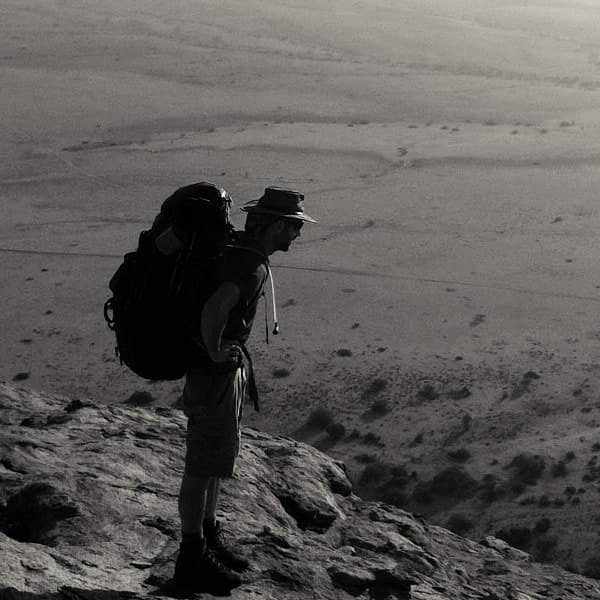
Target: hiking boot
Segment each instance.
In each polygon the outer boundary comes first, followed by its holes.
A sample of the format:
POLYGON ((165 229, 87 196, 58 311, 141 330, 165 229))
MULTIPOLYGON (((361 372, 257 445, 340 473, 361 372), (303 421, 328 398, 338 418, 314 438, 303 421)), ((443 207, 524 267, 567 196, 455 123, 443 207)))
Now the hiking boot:
POLYGON ((177 587, 188 592, 206 592, 215 595, 228 595, 233 587, 241 585, 241 579, 239 575, 221 563, 211 550, 207 546, 204 540, 200 536, 182 541, 175 567, 174 581, 177 587))
POLYGON ((205 538, 207 546, 216 556, 228 566, 237 571, 245 570, 249 565, 248 561, 240 555, 235 553, 226 543, 224 533, 219 521, 212 522, 204 521, 203 528, 205 538))

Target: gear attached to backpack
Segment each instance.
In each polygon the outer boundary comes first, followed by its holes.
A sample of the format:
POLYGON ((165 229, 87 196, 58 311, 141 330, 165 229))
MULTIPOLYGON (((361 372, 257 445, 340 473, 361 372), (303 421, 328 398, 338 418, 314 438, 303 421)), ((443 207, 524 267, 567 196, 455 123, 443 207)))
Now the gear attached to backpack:
POLYGON ((202 304, 216 288, 215 264, 224 247, 234 238, 234 231, 229 219, 231 198, 225 190, 211 183, 203 182, 179 188, 162 204, 160 212, 150 229, 140 234, 137 251, 126 254, 122 263, 108 283, 113 295, 104 305, 104 315, 108 325, 116 334, 116 352, 122 362, 139 376, 152 380, 175 380, 184 376, 194 352, 193 333, 199 331, 202 304))

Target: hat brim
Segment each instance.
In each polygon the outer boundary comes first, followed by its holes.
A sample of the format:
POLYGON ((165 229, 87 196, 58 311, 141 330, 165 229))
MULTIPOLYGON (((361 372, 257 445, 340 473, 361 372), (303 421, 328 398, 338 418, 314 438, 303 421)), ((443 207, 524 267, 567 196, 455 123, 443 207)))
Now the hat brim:
POLYGON ((265 208, 249 205, 241 207, 241 210, 248 213, 269 214, 275 215, 282 218, 293 219, 311 223, 317 223, 318 221, 309 215, 303 212, 301 213, 282 213, 278 211, 266 209, 265 208))

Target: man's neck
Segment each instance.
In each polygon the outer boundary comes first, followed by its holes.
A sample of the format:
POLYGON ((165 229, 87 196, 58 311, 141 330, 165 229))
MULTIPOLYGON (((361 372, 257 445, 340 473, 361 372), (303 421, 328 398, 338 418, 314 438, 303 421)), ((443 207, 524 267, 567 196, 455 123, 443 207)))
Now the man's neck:
POLYGON ((259 251, 267 257, 269 257, 276 250, 270 247, 267 240, 259 237, 256 237, 246 232, 243 232, 241 237, 240 242, 254 248, 259 251))

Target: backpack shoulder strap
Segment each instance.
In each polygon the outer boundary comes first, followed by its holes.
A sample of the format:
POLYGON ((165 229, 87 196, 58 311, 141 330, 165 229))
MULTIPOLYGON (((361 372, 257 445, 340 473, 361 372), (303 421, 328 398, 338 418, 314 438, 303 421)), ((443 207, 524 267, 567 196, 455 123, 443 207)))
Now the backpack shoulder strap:
POLYGON ((267 265, 269 264, 269 260, 267 255, 266 255, 258 249, 253 247, 240 244, 230 243, 232 244, 226 244, 224 248, 229 248, 243 250, 247 251, 259 256, 264 264, 267 265))

